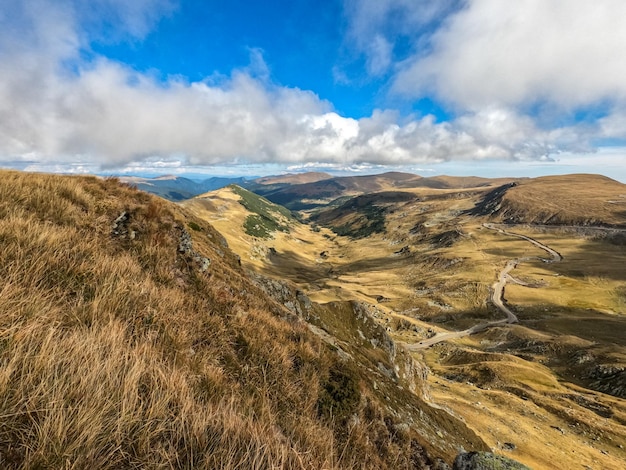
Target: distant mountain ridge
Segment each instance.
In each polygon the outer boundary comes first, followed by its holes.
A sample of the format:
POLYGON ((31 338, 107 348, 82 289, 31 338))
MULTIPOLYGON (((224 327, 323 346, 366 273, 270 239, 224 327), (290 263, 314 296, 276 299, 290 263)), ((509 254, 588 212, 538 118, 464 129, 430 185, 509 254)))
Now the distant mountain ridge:
POLYGON ((467 211, 468 215, 487 216, 491 219, 509 223, 524 223, 558 225, 597 225, 626 226, 626 186, 607 177, 596 175, 566 175, 531 178, 496 178, 441 176, 425 177, 411 173, 391 172, 374 175, 348 176, 334 177, 326 173, 312 172, 307 173, 270 176, 253 179, 244 178, 212 177, 199 182, 184 177, 167 175, 153 178, 131 177, 120 177, 120 181, 169 200, 180 201, 235 184, 289 210, 301 211, 318 210, 326 206, 339 207, 346 204, 344 211, 350 208, 349 199, 370 194, 365 200, 377 204, 375 194, 402 191, 433 190, 442 197, 447 197, 446 192, 457 190, 485 191, 482 199, 477 202, 476 207, 467 211))
POLYGON ((172 175, 164 175, 152 178, 122 176, 118 178, 121 182, 135 186, 139 189, 159 196, 172 201, 179 201, 190 198, 203 193, 225 187, 231 184, 236 184, 243 185, 249 180, 245 177, 212 177, 199 181, 195 181, 184 177, 172 175))
POLYGON ((290 173, 281 175, 261 177, 253 180, 254 183, 263 185, 284 184, 299 184, 310 183, 333 178, 333 176, 327 173, 321 172, 308 172, 304 173, 290 173))
POLYGON ((282 183, 277 185, 267 184, 258 184, 258 179, 246 185, 247 189, 263 196, 269 200, 293 210, 306 210, 326 205, 341 197, 354 196, 385 191, 394 191, 404 189, 426 188, 437 189, 461 189, 481 187, 487 187, 494 184, 513 181, 515 178, 503 178, 493 179, 477 177, 463 177, 443 176, 425 177, 411 173, 395 172, 389 172, 381 174, 371 175, 333 177, 307 183, 297 184, 282 183))

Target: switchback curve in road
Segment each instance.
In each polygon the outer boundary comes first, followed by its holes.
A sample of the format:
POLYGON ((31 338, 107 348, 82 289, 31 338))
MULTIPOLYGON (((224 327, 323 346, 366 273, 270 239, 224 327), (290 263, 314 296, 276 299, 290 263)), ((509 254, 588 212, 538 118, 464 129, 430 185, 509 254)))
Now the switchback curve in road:
POLYGON ((439 333, 431 338, 412 344, 407 344, 406 347, 412 351, 424 349, 440 342, 463 337, 480 332, 492 327, 507 324, 517 323, 519 318, 512 312, 504 302, 504 292, 507 282, 511 281, 522 284, 521 282, 511 277, 509 273, 521 263, 527 261, 538 259, 547 263, 558 262, 563 259, 560 253, 546 245, 530 237, 517 233, 508 231, 486 222, 483 226, 488 229, 507 235, 523 239, 531 243, 551 255, 551 259, 536 257, 531 257, 517 258, 507 261, 506 266, 499 272, 498 279, 492 286, 491 293, 491 300, 494 305, 506 315, 505 319, 479 324, 462 331, 456 332, 439 333))

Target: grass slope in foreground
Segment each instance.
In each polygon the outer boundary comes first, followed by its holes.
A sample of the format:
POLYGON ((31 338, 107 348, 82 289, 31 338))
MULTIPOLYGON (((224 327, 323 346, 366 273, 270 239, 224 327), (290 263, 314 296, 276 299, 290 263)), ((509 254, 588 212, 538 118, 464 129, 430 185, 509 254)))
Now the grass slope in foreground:
MULTIPOLYGON (((432 463, 418 434, 420 409, 410 416, 393 415, 390 405, 365 382, 366 373, 340 357, 307 328, 306 324, 250 283, 220 235, 207 223, 189 216, 177 206, 111 180, 2 172, 0 176, 0 463, 3 468, 424 468, 432 463), (350 410, 346 416, 334 416, 332 410, 350 410), (402 427, 398 419, 409 420, 410 424, 402 427)), ((456 446, 451 436, 446 443, 433 442, 428 446, 436 455, 443 445, 456 446)), ((452 430, 464 428, 455 418, 442 416, 452 430)), ((479 448, 482 442, 474 437, 472 442, 479 448)), ((388 390, 392 381, 380 381, 388 390)))

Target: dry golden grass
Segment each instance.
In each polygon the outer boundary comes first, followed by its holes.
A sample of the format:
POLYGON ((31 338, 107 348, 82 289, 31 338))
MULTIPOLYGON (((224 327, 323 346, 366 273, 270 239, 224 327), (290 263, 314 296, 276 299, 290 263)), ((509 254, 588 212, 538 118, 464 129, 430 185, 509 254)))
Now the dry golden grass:
MULTIPOLYGON (((559 251, 565 257, 561 263, 523 262, 510 274, 533 287, 508 284, 504 295, 524 326, 491 330, 425 351, 423 360, 434 372, 430 380, 434 402, 453 410, 494 449, 537 468, 571 468, 584 464, 594 468, 622 468, 625 460, 626 408, 622 399, 581 387, 591 384, 585 377, 593 363, 572 367, 570 361, 575 354, 591 354, 597 363, 622 365, 626 343, 624 334, 625 274, 626 255, 622 246, 569 230, 517 227, 509 229, 534 238, 559 251), (443 352, 457 346, 472 352, 458 357, 458 364, 449 364, 443 352), (610 407, 614 413, 610 418, 601 417, 589 406, 610 407), (506 451, 503 442, 515 442, 517 451, 506 451), (451 373, 466 377, 459 381, 442 378, 451 373)), ((281 254, 297 250, 278 238, 269 242, 279 254, 250 260, 242 250, 242 261, 260 271, 292 279, 316 301, 357 300, 373 303, 382 295, 380 322, 391 327, 394 339, 416 343, 431 333, 468 328, 488 319, 502 319, 502 314, 489 303, 490 288, 509 259, 524 257, 546 257, 546 253, 524 240, 500 234, 482 227, 480 219, 465 216, 460 212, 472 208, 481 195, 474 191, 411 189, 420 200, 395 206, 386 216, 385 233, 358 240, 333 235, 309 237, 295 257, 281 254), (450 246, 433 244, 433 236, 457 229, 463 234, 450 246), (315 252, 327 251, 322 271, 316 268, 315 252), (395 253, 406 245, 411 253, 401 255, 395 253)), ((536 188, 538 198, 556 198, 545 183, 555 183, 560 196, 570 184, 574 185, 563 202, 568 210, 594 214, 624 186, 601 180, 576 193, 581 176, 545 181, 536 188)), ((530 189, 519 196, 525 207, 536 208, 540 202, 530 189)), ((241 230, 232 224, 226 236, 236 244, 241 230)), ((608 203, 607 214, 616 214, 619 203, 608 203)), ((523 189, 523 183, 509 191, 523 189)))
POLYGON ((174 205, 109 180, 1 172, 0 177, 0 429, 0 465, 4 468, 247 468, 400 468, 419 467, 413 438, 385 432, 387 414, 363 391, 349 426, 343 419, 330 420, 320 413, 320 404, 332 370, 349 377, 350 371, 306 327, 251 284, 213 227, 187 215, 174 205), (193 235, 194 249, 211 260, 209 269, 202 273, 193 257, 177 250, 184 229, 193 235), (112 222, 124 211, 130 217, 118 234, 112 233, 112 222))
POLYGON ((574 175, 548 176, 523 181, 517 186, 509 189, 504 195, 500 217, 511 218, 523 223, 589 225, 611 224, 623 226, 626 222, 626 185, 601 175, 573 174, 574 175))

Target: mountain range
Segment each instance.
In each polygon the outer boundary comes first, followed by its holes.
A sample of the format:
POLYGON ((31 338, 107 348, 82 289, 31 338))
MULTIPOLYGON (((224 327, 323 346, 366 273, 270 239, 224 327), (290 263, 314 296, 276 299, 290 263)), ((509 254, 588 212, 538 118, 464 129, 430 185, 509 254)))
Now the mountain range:
POLYGON ((410 468, 425 469, 496 468, 624 468, 626 451, 626 185, 595 175, 571 175, 537 178, 424 177, 399 172, 359 177, 335 177, 320 173, 198 183, 176 177, 129 179, 60 176, 3 171, 0 180, 0 378, 0 461, 5 468, 297 468, 410 468), (194 194, 203 184, 221 186, 194 194))
POLYGON ((386 174, 368 177, 328 178, 318 182, 290 184, 277 188, 251 187, 256 193, 232 185, 183 202, 184 207, 216 227, 251 271, 279 282, 290 282, 313 301, 327 306, 339 301, 358 301, 376 308, 375 320, 398 346, 407 348, 418 362, 429 367, 428 394, 460 417, 496 452, 516 459, 533 468, 555 468, 553 446, 560 448, 558 468, 576 468, 577 464, 619 469, 624 461, 626 377, 626 279, 623 268, 626 262, 626 186, 609 178, 585 174, 548 177, 495 179, 442 177, 425 179, 418 176, 386 174), (506 318, 504 308, 513 313, 515 321, 506 318), (265 226, 263 234, 250 228, 265 226), (557 259, 544 249, 559 253, 557 259), (285 206, 301 210, 284 211, 285 206))
POLYGON ((248 180, 244 177, 236 177, 232 178, 224 177, 212 177, 198 181, 179 176, 169 175, 149 178, 144 177, 128 176, 119 177, 120 181, 134 186, 142 190, 156 195, 172 201, 178 201, 190 198, 199 194, 221 188, 230 184, 236 184, 245 185, 248 180))

